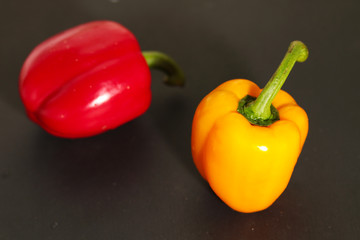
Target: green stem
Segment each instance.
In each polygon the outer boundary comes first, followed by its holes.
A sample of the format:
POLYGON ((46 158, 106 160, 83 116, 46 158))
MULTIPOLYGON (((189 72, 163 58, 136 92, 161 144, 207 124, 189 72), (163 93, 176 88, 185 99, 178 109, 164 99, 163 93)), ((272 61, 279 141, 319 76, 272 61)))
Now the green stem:
POLYGON ((142 53, 149 67, 150 68, 154 68, 165 72, 167 75, 164 81, 166 84, 174 86, 183 86, 185 82, 185 78, 183 72, 174 60, 167 55, 163 53, 155 51, 143 51, 142 53))
POLYGON ((290 45, 286 54, 278 68, 264 88, 258 97, 253 101, 248 102, 243 107, 243 115, 249 119, 249 118, 256 123, 259 122, 265 122, 265 125, 269 125, 273 122, 277 120, 278 114, 275 108, 271 104, 277 94, 283 85, 291 70, 296 62, 303 62, 307 59, 308 55, 308 50, 305 44, 300 41, 293 41, 290 45))

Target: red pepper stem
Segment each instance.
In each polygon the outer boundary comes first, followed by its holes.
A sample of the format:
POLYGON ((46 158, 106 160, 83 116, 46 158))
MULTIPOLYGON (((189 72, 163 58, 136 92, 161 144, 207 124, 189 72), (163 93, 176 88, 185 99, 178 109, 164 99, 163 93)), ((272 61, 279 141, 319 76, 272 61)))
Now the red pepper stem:
POLYGON ((152 68, 160 70, 166 73, 167 75, 164 81, 167 84, 173 86, 183 86, 185 82, 185 79, 184 74, 180 67, 178 65, 172 58, 165 54, 157 51, 143 51, 142 53, 150 69, 151 68, 152 68))
POLYGON ((244 109, 247 114, 252 115, 250 117, 256 119, 260 119, 265 120, 271 118, 271 104, 272 102, 284 83, 290 72, 296 62, 303 62, 307 59, 308 55, 308 50, 305 44, 300 41, 293 41, 290 45, 286 54, 278 68, 255 101, 251 103, 244 109))

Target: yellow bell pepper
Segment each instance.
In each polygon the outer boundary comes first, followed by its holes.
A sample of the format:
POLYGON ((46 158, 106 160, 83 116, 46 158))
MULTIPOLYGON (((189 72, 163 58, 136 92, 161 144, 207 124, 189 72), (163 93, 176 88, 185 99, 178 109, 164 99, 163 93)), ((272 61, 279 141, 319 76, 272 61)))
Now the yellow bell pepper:
POLYGON ((195 113, 193 121, 191 142, 193 159, 196 166, 201 175, 209 184, 218 197, 234 210, 246 213, 260 211, 266 209, 280 196, 287 186, 307 135, 308 129, 308 118, 306 113, 289 94, 280 89, 296 61, 302 62, 306 60, 308 53, 306 46, 301 41, 293 41, 290 46, 288 51, 278 69, 263 90, 251 81, 243 79, 230 80, 220 85, 205 97, 200 103, 195 113))

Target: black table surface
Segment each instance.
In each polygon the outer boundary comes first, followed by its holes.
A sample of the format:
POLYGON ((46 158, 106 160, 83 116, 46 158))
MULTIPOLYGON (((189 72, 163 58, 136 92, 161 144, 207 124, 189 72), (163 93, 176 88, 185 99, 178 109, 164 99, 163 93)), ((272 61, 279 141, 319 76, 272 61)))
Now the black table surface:
POLYGON ((134 0, 63 0, 49 1, 41 0, 21 1, 2 1, 0 9, 1 48, 0 115, 0 240, 36 239, 241 239, 360 239, 360 191, 359 112, 360 4, 359 0, 327 1, 268 1, 208 0, 156 1, 134 0), (81 23, 105 19, 116 21, 124 25, 135 34, 143 50, 158 50, 173 56, 186 73, 187 81, 185 88, 172 88, 162 85, 162 72, 152 71, 152 103, 148 111, 138 118, 109 132, 85 139, 65 139, 52 136, 27 118, 18 93, 18 75, 23 62, 31 50, 42 41, 54 34, 81 23), (194 111, 203 97, 218 85, 230 79, 241 78, 249 79, 263 87, 277 67, 291 40, 301 40, 309 46, 310 54, 306 62, 296 64, 283 88, 292 95, 308 114, 310 123, 309 134, 287 189, 272 206, 261 212, 247 214, 235 212, 222 202, 199 175, 192 161, 190 145, 191 127, 194 111))

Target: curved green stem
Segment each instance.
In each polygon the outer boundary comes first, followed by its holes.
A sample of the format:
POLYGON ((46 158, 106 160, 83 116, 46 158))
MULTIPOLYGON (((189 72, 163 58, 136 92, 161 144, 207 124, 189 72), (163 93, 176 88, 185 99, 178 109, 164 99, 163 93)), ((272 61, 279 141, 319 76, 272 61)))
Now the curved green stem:
POLYGON ((167 75, 165 79, 165 83, 169 85, 176 86, 183 86, 185 82, 185 78, 183 72, 174 60, 167 55, 163 53, 155 51, 143 51, 142 53, 149 67, 149 68, 153 68, 158 69, 165 72, 167 75))
POLYGON ((271 104, 272 102, 284 83, 290 72, 296 62, 303 62, 307 59, 308 55, 308 50, 305 44, 300 41, 293 41, 290 45, 286 54, 278 68, 264 88, 258 97, 253 101, 246 103, 243 107, 243 115, 248 119, 254 122, 259 125, 265 126, 270 124, 278 119, 278 114, 275 108, 271 104))

